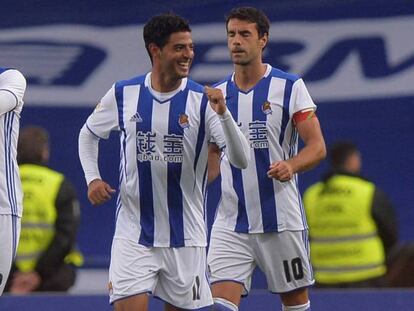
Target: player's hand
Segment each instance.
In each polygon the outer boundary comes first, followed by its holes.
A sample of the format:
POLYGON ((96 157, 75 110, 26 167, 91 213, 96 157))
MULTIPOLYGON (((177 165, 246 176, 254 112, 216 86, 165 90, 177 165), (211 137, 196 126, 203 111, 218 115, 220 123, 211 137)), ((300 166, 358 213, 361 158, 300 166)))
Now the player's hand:
POLYGON ((117 192, 116 191, 115 189, 111 188, 111 186, 105 182, 99 179, 96 179, 91 182, 90 183, 88 187, 88 198, 90 202, 94 205, 98 205, 103 203, 111 199, 113 193, 117 192))
POLYGON ((207 96, 210 102, 210 104, 212 108, 217 114, 221 115, 225 113, 227 109, 222 91, 219 89, 206 86, 204 88, 204 92, 207 96))
POLYGON ((289 162, 285 161, 277 161, 270 165, 269 170, 267 174, 269 178, 274 178, 282 182, 288 181, 292 179, 293 175, 294 174, 293 169, 289 162))
POLYGON ((17 272, 15 273, 11 283, 10 292, 14 294, 24 294, 29 293, 35 290, 40 284, 41 280, 40 276, 37 272, 33 271, 29 272, 17 272))

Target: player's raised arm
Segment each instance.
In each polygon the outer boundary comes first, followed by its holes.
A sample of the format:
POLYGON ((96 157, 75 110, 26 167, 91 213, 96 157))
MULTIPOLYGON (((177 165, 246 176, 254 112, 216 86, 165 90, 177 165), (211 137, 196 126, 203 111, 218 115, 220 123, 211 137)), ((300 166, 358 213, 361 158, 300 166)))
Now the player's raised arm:
POLYGON ((243 169, 247 167, 250 159, 250 149, 247 140, 237 125, 228 109, 227 109, 222 91, 219 89, 206 86, 204 91, 209 100, 211 108, 216 112, 220 121, 223 130, 228 159, 235 167, 243 169))

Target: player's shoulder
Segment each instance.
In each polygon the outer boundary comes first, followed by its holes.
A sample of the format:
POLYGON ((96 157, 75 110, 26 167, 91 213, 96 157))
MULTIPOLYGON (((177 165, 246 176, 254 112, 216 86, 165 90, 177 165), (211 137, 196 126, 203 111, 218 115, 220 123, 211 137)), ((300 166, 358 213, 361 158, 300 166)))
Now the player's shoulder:
POLYGON ((230 81, 231 81, 233 74, 229 75, 223 79, 213 84, 212 87, 219 88, 223 87, 230 81))
POLYGON ((116 81, 115 84, 114 84, 116 88, 119 87, 129 86, 134 85, 139 85, 144 84, 147 73, 142 75, 136 76, 128 79, 116 81))
POLYGON ((199 93, 204 93, 204 86, 198 83, 191 79, 187 79, 187 81, 186 88, 194 92, 199 93))
POLYGON ((26 85, 26 80, 23 74, 18 70, 14 68, 6 68, 0 67, 0 77, 3 82, 8 82, 13 84, 14 85, 21 85, 25 87, 26 85))
POLYGON ((301 79, 301 77, 297 74, 287 72, 280 69, 279 68, 271 67, 270 73, 269 73, 271 77, 278 78, 290 81, 294 83, 296 81, 301 79))

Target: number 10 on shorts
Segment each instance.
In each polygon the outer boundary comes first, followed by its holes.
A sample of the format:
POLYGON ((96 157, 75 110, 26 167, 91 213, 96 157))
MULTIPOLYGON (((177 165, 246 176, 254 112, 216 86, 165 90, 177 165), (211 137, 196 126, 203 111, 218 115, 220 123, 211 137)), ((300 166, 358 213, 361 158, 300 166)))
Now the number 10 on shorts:
POLYGON ((304 276, 302 263, 301 258, 298 257, 291 259, 290 264, 288 260, 284 260, 283 263, 286 280, 287 282, 291 282, 292 280, 292 275, 295 280, 299 280, 303 278, 304 276))

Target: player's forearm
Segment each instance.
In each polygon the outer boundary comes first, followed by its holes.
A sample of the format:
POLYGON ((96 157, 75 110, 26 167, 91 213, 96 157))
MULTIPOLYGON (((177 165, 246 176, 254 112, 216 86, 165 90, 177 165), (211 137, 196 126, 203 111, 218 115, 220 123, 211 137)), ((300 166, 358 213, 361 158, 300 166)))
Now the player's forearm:
POLYGON ((247 141, 243 134, 232 117, 230 112, 227 110, 224 114, 219 116, 220 122, 222 126, 225 138, 226 143, 227 155, 230 162, 235 167, 243 169, 247 167, 250 159, 250 149, 247 141))
POLYGON ((98 166, 99 139, 88 130, 85 124, 82 128, 79 135, 79 156, 80 160, 84 173, 87 185, 94 179, 101 179, 98 166))
POLYGON ((300 173, 311 169, 319 164, 326 156, 326 149, 325 144, 323 140, 321 141, 317 140, 314 142, 308 143, 305 147, 301 149, 299 153, 295 156, 287 160, 291 165, 294 173, 300 173))

